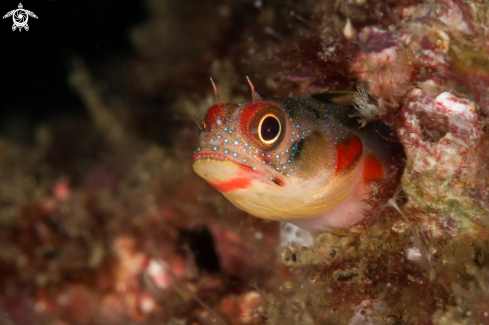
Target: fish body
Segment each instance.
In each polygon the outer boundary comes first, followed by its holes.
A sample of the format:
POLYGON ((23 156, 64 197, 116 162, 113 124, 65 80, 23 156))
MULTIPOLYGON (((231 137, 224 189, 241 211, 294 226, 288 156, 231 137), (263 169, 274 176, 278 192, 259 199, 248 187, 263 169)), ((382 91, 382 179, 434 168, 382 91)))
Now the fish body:
POLYGON ((330 229, 346 229, 363 219, 363 210, 368 206, 360 198, 366 192, 370 181, 384 176, 385 165, 366 144, 358 132, 348 126, 348 118, 343 106, 331 102, 326 103, 308 96, 292 98, 275 98, 238 104, 215 104, 206 112, 199 135, 200 144, 194 153, 193 170, 219 191, 237 207, 259 218, 290 222, 309 231, 324 231, 330 229))

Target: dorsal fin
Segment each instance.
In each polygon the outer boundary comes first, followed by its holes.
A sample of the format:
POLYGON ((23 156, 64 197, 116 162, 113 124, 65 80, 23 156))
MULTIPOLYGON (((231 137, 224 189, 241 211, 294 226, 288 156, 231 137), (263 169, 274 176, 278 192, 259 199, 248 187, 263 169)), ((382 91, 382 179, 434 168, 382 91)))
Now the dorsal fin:
POLYGON ((350 106, 354 104, 354 97, 355 91, 328 91, 324 92, 320 92, 311 94, 311 97, 319 101, 327 103, 335 104, 343 106, 350 106))
POLYGON ((358 120, 355 116, 356 111, 354 107, 354 97, 355 91, 328 91, 326 92, 320 92, 311 94, 310 97, 311 97, 318 101, 328 104, 336 105, 340 107, 339 111, 335 115, 335 119, 338 119, 345 125, 356 130, 358 130, 359 125, 358 120))

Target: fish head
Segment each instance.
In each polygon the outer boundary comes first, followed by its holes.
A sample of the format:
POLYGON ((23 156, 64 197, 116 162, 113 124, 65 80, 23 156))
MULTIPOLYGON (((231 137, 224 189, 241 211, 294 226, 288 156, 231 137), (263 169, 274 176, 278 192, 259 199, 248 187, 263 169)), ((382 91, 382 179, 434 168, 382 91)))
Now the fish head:
POLYGON ((219 191, 237 207, 257 217, 283 221, 294 219, 311 218, 332 209, 348 196, 352 189, 351 183, 358 182, 362 175, 363 151, 362 140, 356 132, 346 126, 337 105, 324 103, 309 97, 277 98, 234 104, 218 103, 209 108, 202 122, 199 134, 200 145, 194 152, 193 170, 219 191))

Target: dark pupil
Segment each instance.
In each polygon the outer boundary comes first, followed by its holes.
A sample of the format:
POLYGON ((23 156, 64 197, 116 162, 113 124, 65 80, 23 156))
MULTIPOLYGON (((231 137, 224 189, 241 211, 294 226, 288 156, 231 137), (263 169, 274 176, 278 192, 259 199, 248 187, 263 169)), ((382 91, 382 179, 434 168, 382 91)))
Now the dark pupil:
POLYGON ((264 141, 269 141, 275 138, 278 134, 280 130, 280 128, 279 121, 275 118, 271 116, 267 116, 264 120, 261 125, 261 135, 264 141))

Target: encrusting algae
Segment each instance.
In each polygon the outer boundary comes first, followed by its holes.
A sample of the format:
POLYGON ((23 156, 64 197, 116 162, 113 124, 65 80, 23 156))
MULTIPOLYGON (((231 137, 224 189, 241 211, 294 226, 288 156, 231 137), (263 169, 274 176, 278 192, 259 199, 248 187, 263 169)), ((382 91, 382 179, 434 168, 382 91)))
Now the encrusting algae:
MULTIPOLYGON (((180 3, 147 0, 149 19, 130 33, 135 52, 101 67, 75 59, 69 83, 85 102, 91 120, 80 121, 60 120, 38 129, 36 143, 25 146, 2 139, 0 165, 0 324, 309 324, 485 324, 489 318, 488 278, 489 272, 488 120, 489 106, 487 3, 449 0, 435 2, 385 1, 309 1, 285 3, 222 1, 180 3), (210 106, 225 113, 215 116, 207 112, 205 129, 228 116, 231 121, 257 105, 268 111, 249 115, 247 126, 267 124, 263 134, 250 134, 239 158, 245 164, 250 163, 249 146, 263 154, 283 137, 291 143, 276 158, 268 157, 274 168, 266 172, 269 192, 291 180, 275 170, 292 159, 284 155, 307 136, 291 141, 293 131, 284 104, 297 99, 301 104, 320 93, 346 91, 357 93, 348 118, 356 123, 344 131, 348 158, 353 138, 359 139, 363 152, 344 165, 363 177, 366 155, 372 152, 385 172, 354 184, 361 190, 355 198, 358 209, 351 220, 343 225, 314 223, 302 227, 313 231, 313 237, 298 228, 256 218, 238 209, 192 171, 193 150, 198 143, 193 115, 203 117, 210 106), (383 144, 378 152, 365 140, 371 131, 383 144), (246 74, 262 96, 250 99, 246 74), (219 104, 209 90, 208 76, 216 80, 219 104), (250 137, 262 139, 264 149, 250 137)), ((337 177, 338 149, 321 158, 330 163, 322 174, 337 177)), ((344 200, 351 192, 346 183, 336 188, 344 200)), ((298 219, 299 212, 288 218, 277 212, 271 220, 298 219)), ((318 174, 318 160, 312 159, 308 170, 318 174)), ((200 131, 208 151, 210 139, 217 140, 200 131)), ((241 125, 221 132, 242 132, 241 125)), ((245 194, 239 206, 251 201, 245 194)), ((246 208, 253 215, 259 214, 255 208, 246 208)), ((288 201, 294 201, 294 193, 287 194, 288 201)), ((293 189, 300 192, 306 181, 293 189)), ((218 146, 221 154, 230 148, 218 146)), ((321 106, 325 101, 310 99, 321 106)))

